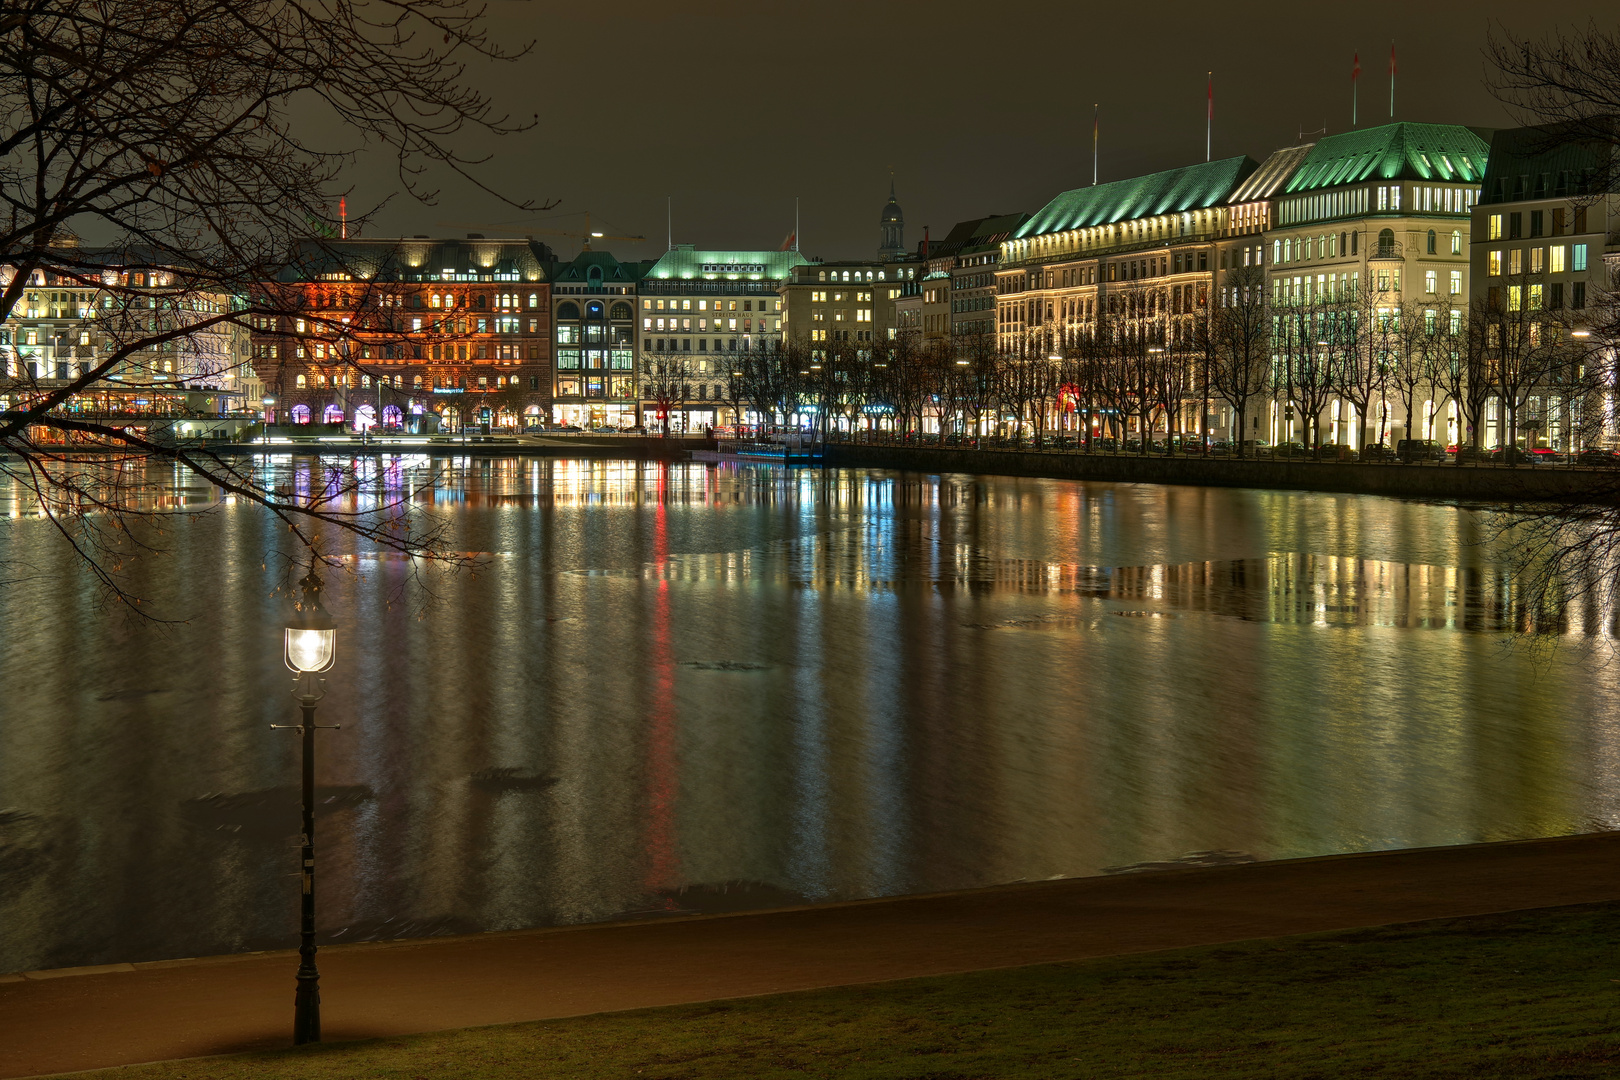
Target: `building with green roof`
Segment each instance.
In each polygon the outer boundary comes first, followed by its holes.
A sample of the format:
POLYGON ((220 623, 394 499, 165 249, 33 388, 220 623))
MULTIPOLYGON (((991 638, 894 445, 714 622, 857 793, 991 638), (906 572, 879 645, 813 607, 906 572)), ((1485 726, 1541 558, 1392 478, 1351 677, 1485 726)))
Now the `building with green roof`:
POLYGON ((653 263, 619 260, 609 252, 585 249, 570 261, 554 263, 550 268, 555 339, 554 389, 551 414, 553 423, 575 425, 587 429, 604 426, 622 428, 638 423, 636 307, 638 287, 653 263))
POLYGON ((1230 197, 1260 168, 1255 159, 1240 155, 1063 192, 1017 227, 1001 246, 995 277, 997 343, 1001 350, 1043 356, 1060 352, 1095 331, 1099 314, 1114 309, 1129 312, 1137 324, 1129 332, 1173 337, 1182 321, 1209 300, 1216 245, 1227 227, 1230 197))
POLYGON ((738 423, 740 403, 730 400, 731 365, 725 357, 780 341, 782 322, 781 286, 794 277, 794 268, 810 262, 796 250, 713 250, 683 244, 674 246, 650 266, 642 279, 639 296, 640 389, 643 415, 668 413, 671 430, 695 430, 738 423))

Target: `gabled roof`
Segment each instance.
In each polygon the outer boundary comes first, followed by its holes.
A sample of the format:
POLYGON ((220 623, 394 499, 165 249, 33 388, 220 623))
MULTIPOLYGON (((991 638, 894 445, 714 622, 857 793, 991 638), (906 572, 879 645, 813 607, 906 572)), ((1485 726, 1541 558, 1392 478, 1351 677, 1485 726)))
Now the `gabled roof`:
POLYGON ((724 250, 700 250, 690 245, 677 245, 656 261, 647 275, 649 280, 768 281, 782 281, 792 277, 792 268, 810 261, 797 251, 761 250, 746 251, 724 250))
POLYGON ((1287 193, 1310 191, 1371 180, 1393 180, 1402 179, 1478 183, 1483 179, 1489 154, 1488 142, 1474 129, 1458 125, 1431 124, 1402 122, 1325 137, 1313 145, 1302 163, 1293 172, 1283 189, 1287 193))
POLYGON ((1058 195, 1013 233, 1020 238, 1217 206, 1225 203, 1231 192, 1258 168, 1258 164, 1246 155, 1193 165, 1099 185, 1075 189, 1058 195))
POLYGON ((595 267, 600 273, 600 280, 605 283, 633 284, 639 280, 647 264, 632 262, 623 264, 608 251, 582 251, 570 262, 554 264, 552 271, 552 280, 557 283, 587 282, 591 277, 590 270, 595 267))
POLYGON ((1276 194, 1290 178, 1313 147, 1315 143, 1307 143, 1274 151, 1260 165, 1231 195, 1228 202, 1232 204, 1240 204, 1268 198, 1276 194))
POLYGON ((1493 203, 1520 199, 1564 197, 1585 194, 1604 189, 1615 190, 1617 175, 1616 145, 1620 142, 1620 119, 1596 117, 1574 124, 1554 124, 1499 130, 1493 135, 1480 203, 1493 203))

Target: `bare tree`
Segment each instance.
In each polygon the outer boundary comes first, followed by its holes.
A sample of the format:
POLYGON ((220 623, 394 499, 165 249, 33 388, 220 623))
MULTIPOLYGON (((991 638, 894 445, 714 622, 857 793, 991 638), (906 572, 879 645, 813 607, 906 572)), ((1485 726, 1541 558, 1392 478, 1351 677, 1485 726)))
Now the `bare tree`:
POLYGON ((691 393, 691 382, 694 370, 690 353, 671 351, 667 352, 643 352, 641 364, 641 393, 643 400, 651 401, 654 405, 662 434, 667 437, 670 433, 670 414, 688 399, 691 393))
MULTIPOLYGON (((331 231, 343 170, 355 160, 354 146, 393 156, 402 192, 431 201, 436 175, 455 173, 477 182, 456 138, 468 131, 499 134, 523 129, 462 82, 467 59, 512 60, 527 50, 507 50, 487 37, 481 8, 454 0, 321 0, 298 4, 262 0, 20 0, 0 12, 0 102, 8 121, 0 135, 0 283, 0 320, 22 315, 31 289, 93 298, 84 315, 86 344, 70 365, 46 371, 10 364, 1 388, 12 405, 0 420, 1 471, 31 494, 112 597, 133 602, 123 567, 155 540, 143 461, 178 466, 235 499, 261 505, 284 524, 296 545, 316 549, 322 530, 348 530, 370 542, 414 555, 448 558, 440 529, 415 527, 399 515, 345 509, 361 480, 344 470, 330 471, 318 497, 293 495, 260 469, 73 406, 138 385, 178 394, 223 375, 207 337, 286 315, 264 289, 311 230, 331 231), (95 456, 57 452, 64 441, 95 456)), ((363 226, 375 207, 350 219, 363 226)))
POLYGON ((1210 351, 1209 378, 1211 390, 1231 407, 1236 421, 1234 439, 1238 456, 1243 456, 1249 430, 1247 419, 1251 405, 1269 390, 1271 366, 1271 316, 1266 300, 1266 282, 1262 267, 1252 266, 1233 271, 1227 277, 1228 290, 1221 303, 1212 310, 1207 331, 1210 351))

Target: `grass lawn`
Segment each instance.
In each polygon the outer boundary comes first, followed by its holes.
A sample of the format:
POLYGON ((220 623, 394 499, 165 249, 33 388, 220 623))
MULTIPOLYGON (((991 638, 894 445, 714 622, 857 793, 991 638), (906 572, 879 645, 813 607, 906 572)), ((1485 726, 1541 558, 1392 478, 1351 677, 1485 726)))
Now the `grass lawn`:
POLYGON ((1606 903, 1515 915, 1453 920, 776 996, 121 1069, 118 1080, 325 1078, 559 1078, 565 1080, 763 1077, 856 1080, 967 1080, 1021 1078, 1204 1080, 1272 1078, 1611 1077, 1620 1069, 1620 905, 1606 903))

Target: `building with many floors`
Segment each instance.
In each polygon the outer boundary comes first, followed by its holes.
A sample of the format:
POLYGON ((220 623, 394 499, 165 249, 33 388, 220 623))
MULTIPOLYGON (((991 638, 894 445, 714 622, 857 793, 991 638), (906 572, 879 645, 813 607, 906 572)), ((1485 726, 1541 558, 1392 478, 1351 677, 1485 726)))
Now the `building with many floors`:
MULTIPOLYGON (((124 248, 87 248, 68 238, 50 268, 33 270, 8 318, 0 324, 0 408, 85 377, 118 352, 135 344, 88 393, 69 400, 65 409, 111 415, 219 416, 255 408, 262 391, 250 363, 249 335, 240 318, 243 300, 211 283, 199 283, 148 252, 124 248), (172 333, 192 325, 192 333, 172 333)), ((0 288, 14 284, 16 268, 0 266, 0 288)))
POLYGON ((1620 261, 1620 200, 1615 184, 1620 158, 1613 140, 1604 141, 1561 124, 1499 130, 1492 137, 1489 162, 1471 226, 1471 295, 1473 315, 1487 323, 1486 359, 1498 374, 1499 392, 1486 402, 1482 419, 1486 446, 1512 441, 1563 449, 1600 438, 1612 444, 1616 437, 1612 404, 1605 410, 1600 431, 1578 431, 1583 396, 1592 388, 1556 366, 1555 334, 1590 339, 1593 325, 1614 314, 1600 309, 1602 298, 1616 287, 1615 264, 1620 261), (1532 330, 1547 334, 1545 345, 1532 330))
POLYGON ((661 424, 667 417, 672 430, 694 430, 737 423, 744 409, 732 397, 735 384, 728 358, 753 349, 770 347, 781 339, 783 318, 781 288, 807 260, 797 250, 751 251, 700 250, 691 245, 676 245, 650 266, 641 282, 639 320, 641 403, 643 416, 661 424))
POLYGON ((627 427, 639 422, 638 400, 636 307, 640 282, 651 264, 644 262, 622 262, 609 253, 586 249, 570 261, 552 264, 551 271, 556 364, 551 417, 553 423, 583 427, 627 427))
POLYGON ((263 285, 273 316, 255 316, 252 360, 267 389, 267 420, 294 424, 340 424, 360 431, 374 426, 457 429, 472 423, 512 429, 545 417, 551 395, 550 289, 546 273, 549 250, 526 239, 500 239, 471 234, 461 241, 428 238, 311 240, 302 245, 276 280, 263 285))

